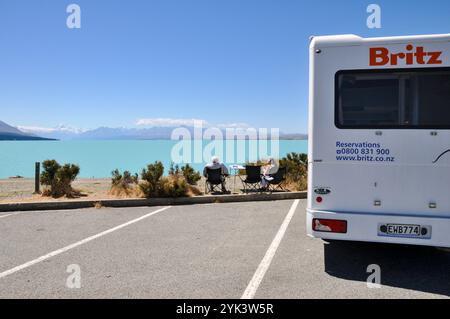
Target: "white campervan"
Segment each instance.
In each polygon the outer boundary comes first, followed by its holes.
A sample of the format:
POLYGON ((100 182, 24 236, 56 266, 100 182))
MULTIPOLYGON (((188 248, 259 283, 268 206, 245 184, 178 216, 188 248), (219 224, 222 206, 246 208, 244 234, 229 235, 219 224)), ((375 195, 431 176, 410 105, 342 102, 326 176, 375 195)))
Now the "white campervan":
POLYGON ((310 48, 309 149, 309 183, 307 212, 307 229, 310 236, 327 239, 378 242, 450 247, 450 34, 438 35, 373 38, 367 39, 352 35, 312 37, 310 48))

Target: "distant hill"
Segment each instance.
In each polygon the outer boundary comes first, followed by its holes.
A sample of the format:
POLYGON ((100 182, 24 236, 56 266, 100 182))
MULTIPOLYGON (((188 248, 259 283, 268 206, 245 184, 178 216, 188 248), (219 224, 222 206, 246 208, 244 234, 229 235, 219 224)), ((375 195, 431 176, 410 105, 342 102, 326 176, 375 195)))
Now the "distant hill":
POLYGON ((2 121, 0 121, 0 133, 18 135, 27 135, 27 134, 14 127, 9 125, 2 121))
POLYGON ((306 140, 308 139, 308 135, 307 134, 293 133, 291 134, 288 133, 284 134, 280 134, 280 139, 287 140, 306 140))
POLYGON ((14 127, 9 125, 2 121, 0 121, 0 140, 4 141, 7 140, 52 140, 48 138, 43 138, 35 135, 23 132, 18 129, 14 127))

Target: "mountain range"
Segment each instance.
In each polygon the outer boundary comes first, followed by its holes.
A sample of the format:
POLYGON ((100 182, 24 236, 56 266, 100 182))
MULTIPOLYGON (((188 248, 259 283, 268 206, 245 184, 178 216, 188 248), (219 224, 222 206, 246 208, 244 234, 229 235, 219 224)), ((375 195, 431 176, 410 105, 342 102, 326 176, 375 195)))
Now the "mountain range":
MULTIPOLYGON (((117 128, 101 127, 90 130, 81 130, 62 125, 54 128, 22 127, 17 128, 0 121, 0 140, 158 140, 171 139, 172 131, 180 126, 172 127, 164 127, 158 126, 147 128, 127 128, 121 127, 117 128)), ((280 139, 299 140, 307 139, 307 134, 284 134, 280 133, 280 139)), ((193 127, 185 126, 181 126, 188 130, 192 137, 194 132, 193 127)))

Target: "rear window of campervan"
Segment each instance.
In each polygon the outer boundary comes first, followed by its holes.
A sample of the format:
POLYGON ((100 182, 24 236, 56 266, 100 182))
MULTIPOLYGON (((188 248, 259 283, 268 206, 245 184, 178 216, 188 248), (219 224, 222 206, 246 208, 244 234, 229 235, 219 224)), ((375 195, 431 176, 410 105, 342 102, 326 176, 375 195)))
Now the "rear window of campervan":
POLYGON ((399 69, 377 70, 350 70, 337 72, 335 78, 335 125, 339 128, 346 129, 381 129, 385 128, 396 129, 450 129, 450 68, 428 68, 424 69, 399 69))

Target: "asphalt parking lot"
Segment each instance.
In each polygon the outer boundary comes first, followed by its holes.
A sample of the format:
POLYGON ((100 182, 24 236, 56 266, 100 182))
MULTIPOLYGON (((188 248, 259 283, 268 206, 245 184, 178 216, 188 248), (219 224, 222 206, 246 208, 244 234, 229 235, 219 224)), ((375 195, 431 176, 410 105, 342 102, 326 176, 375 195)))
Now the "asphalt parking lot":
POLYGON ((281 201, 195 205, 187 206, 111 209, 107 208, 58 211, 11 213, 0 213, 0 298, 239 298, 243 296, 258 298, 441 298, 450 296, 450 253, 431 248, 357 243, 326 243, 321 240, 308 238, 305 229, 305 200, 285 200, 281 201), (367 266, 371 264, 378 264, 381 270, 381 288, 368 288, 366 282, 368 275, 367 266), (80 271, 80 288, 68 287, 67 282, 72 273, 67 272, 68 265, 76 265, 80 271))

